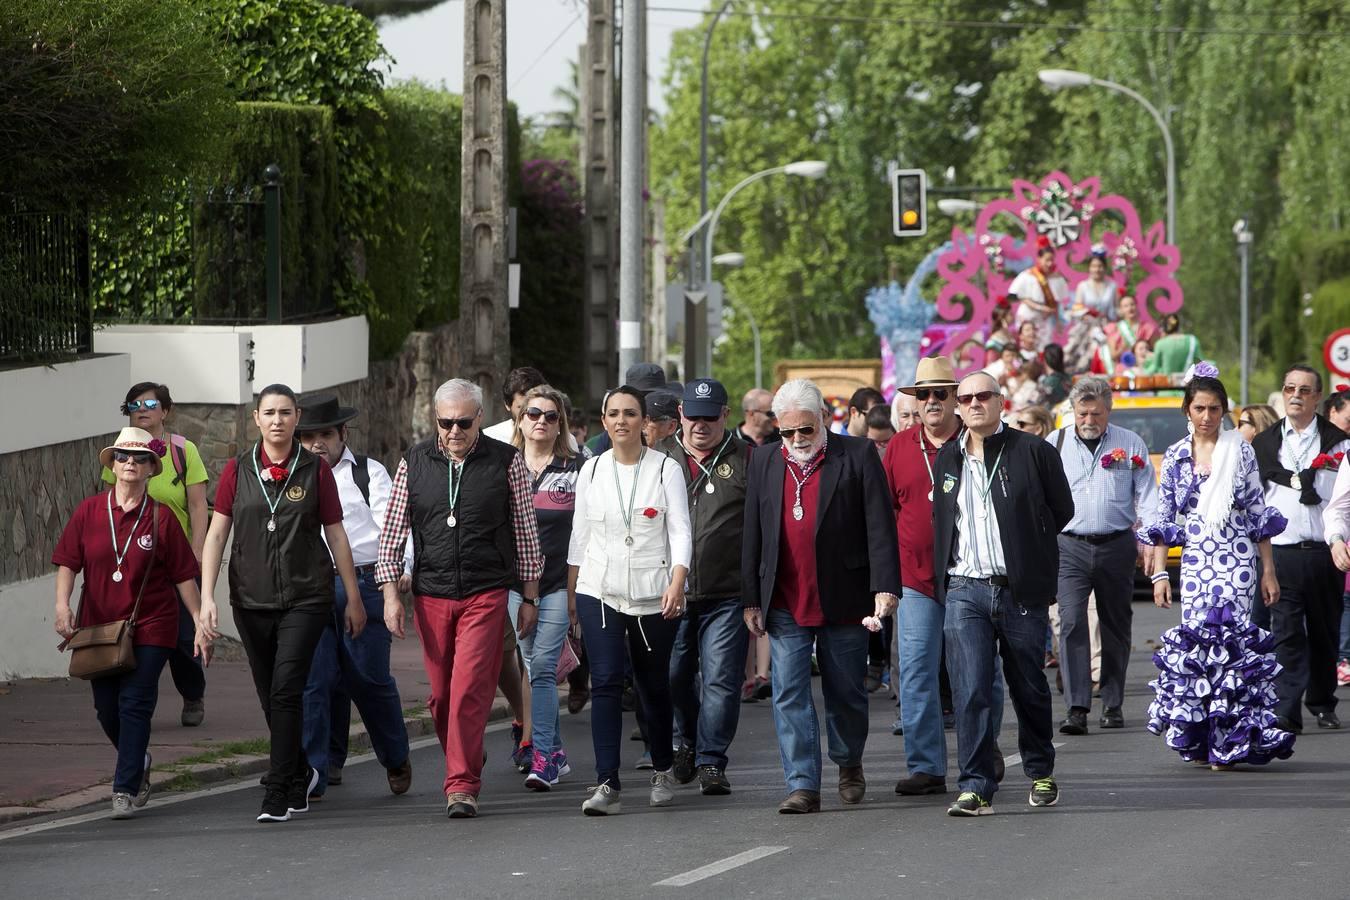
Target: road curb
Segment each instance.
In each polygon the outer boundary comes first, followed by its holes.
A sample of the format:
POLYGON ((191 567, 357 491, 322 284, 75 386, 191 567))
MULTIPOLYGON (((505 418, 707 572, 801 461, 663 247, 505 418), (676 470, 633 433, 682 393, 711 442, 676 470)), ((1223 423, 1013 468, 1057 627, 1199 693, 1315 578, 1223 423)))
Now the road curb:
MULTIPOLYGON (((151 774, 152 787, 157 793, 187 775, 199 786, 211 785, 265 772, 269 764, 269 757, 264 755, 227 756, 210 763, 179 765, 170 764, 163 770, 154 770, 151 774)), ((36 816, 79 811, 85 807, 106 803, 109 798, 110 780, 39 802, 32 806, 0 807, 0 826, 21 822, 36 816)), ((436 734, 431 714, 424 710, 413 714, 405 715, 404 721, 410 741, 436 734)), ((349 752, 354 755, 371 751, 371 741, 363 724, 358 724, 350 731, 349 752)), ((488 716, 489 723, 510 717, 510 708, 504 698, 497 696, 488 716)))

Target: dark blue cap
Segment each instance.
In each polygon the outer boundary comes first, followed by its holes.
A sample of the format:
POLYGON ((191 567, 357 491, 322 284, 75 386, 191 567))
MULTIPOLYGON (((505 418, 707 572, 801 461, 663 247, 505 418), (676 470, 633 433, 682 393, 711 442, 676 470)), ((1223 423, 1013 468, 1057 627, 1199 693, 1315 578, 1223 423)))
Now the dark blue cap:
POLYGON ((683 414, 687 417, 696 417, 719 416, 728 404, 728 395, 726 389, 719 381, 709 378, 691 380, 685 387, 683 394, 683 414))

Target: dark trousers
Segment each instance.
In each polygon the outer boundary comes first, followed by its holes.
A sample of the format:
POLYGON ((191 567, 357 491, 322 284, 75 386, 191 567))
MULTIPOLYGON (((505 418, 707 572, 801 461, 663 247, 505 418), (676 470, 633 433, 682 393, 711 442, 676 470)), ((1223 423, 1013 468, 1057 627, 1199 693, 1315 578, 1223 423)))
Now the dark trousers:
POLYGON ((1047 606, 1029 607, 1013 600, 1010 588, 950 575, 946 597, 944 635, 954 692, 960 772, 959 791, 972 791, 989 800, 999 788, 994 775, 994 664, 1001 655, 1006 683, 1018 720, 1018 744, 1025 775, 1033 780, 1053 774, 1054 758, 1051 696, 1042 667, 1044 660, 1044 633, 1049 621, 1047 606))
POLYGON ((1089 595, 1095 592, 1096 606, 1101 632, 1101 660, 1100 685, 1103 708, 1117 708, 1122 706, 1126 672, 1131 646, 1133 579, 1138 550, 1132 533, 1125 532, 1102 544, 1093 544, 1063 535, 1058 538, 1060 557, 1058 584, 1058 600, 1061 625, 1059 655, 1066 702, 1070 708, 1090 709, 1092 704, 1091 645, 1087 605, 1089 595))
POLYGON ((233 618, 245 649, 254 683, 270 732, 270 768, 262 783, 270 788, 286 790, 294 779, 305 772, 308 766, 303 747, 303 697, 316 646, 331 618, 331 610, 325 607, 293 608, 282 611, 241 609, 233 607, 233 618))
POLYGON ((741 705, 740 686, 744 675, 749 633, 744 624, 743 606, 738 598, 718 601, 697 601, 680 621, 670 666, 670 682, 680 742, 696 749, 696 764, 727 767, 727 752, 737 730, 741 705))
POLYGON ((324 793, 329 766, 343 767, 347 754, 351 706, 354 701, 368 732, 372 748, 382 766, 389 770, 403 765, 408 759, 409 745, 398 688, 390 670, 391 636, 383 622, 383 599, 371 573, 359 575, 357 580, 368 624, 355 640, 344 632, 346 594, 340 578, 335 578, 335 606, 316 648, 304 696, 304 746, 307 762, 319 771, 319 780, 314 793, 324 793))
POLYGON ((869 632, 868 659, 869 666, 885 669, 889 666, 895 631, 895 616, 886 616, 882 621, 883 629, 877 632, 869 632))
POLYGON ((1342 609, 1344 574, 1337 570, 1326 547, 1311 549, 1275 546, 1273 550, 1277 578, 1280 588, 1280 600, 1271 610, 1271 629, 1275 636, 1277 660, 1284 669, 1276 678, 1277 714, 1302 725, 1301 701, 1312 713, 1329 712, 1335 709, 1337 647, 1342 609))
POLYGON ((159 678, 167 660, 174 651, 167 647, 136 645, 134 650, 137 665, 133 672, 90 680, 97 717, 106 735, 117 750, 117 760, 113 783, 114 792, 138 794, 144 774, 144 758, 150 739, 152 718, 157 704, 159 678))
POLYGON ((177 645, 169 656, 168 664, 175 688, 185 701, 198 701, 203 699, 206 685, 204 671, 201 661, 195 655, 195 622, 180 598, 178 603, 179 609, 177 645))
POLYGON ((678 619, 666 620, 659 613, 638 617, 617 612, 594 597, 577 594, 577 607, 591 664, 592 696, 591 724, 598 784, 608 783, 613 789, 622 789, 619 774, 623 719, 621 700, 625 666, 625 647, 630 654, 635 688, 645 714, 653 766, 656 771, 670 770, 673 764, 672 732, 673 716, 669 679, 671 653, 679 623, 678 619))

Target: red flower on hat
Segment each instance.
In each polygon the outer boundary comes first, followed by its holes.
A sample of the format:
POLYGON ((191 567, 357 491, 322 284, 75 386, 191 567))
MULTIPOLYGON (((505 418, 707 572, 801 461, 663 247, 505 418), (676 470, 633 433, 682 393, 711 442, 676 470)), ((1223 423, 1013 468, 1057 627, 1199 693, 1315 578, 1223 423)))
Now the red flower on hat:
POLYGON ((151 440, 148 446, 151 452, 162 458, 168 448, 164 441, 156 438, 151 440))
POLYGON ((1038 251, 1051 248, 1051 243, 1048 237, 1044 235, 1038 236, 1036 244, 1038 251))
POLYGON ((642 513, 644 517, 651 519, 655 518, 659 515, 659 511, 655 508, 649 507, 644 509, 642 513))

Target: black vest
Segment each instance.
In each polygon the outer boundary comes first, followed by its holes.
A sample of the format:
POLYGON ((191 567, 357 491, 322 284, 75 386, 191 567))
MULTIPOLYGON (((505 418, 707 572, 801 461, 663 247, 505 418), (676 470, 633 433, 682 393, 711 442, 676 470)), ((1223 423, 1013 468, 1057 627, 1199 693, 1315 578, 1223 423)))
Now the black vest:
POLYGON ((449 462, 433 438, 418 442, 407 453, 408 512, 414 544, 413 586, 414 594, 459 600, 492 589, 510 587, 516 580, 515 539, 510 507, 509 467, 518 452, 515 448, 481 435, 462 468, 462 481, 456 507, 456 528, 449 527, 449 462))
POLYGON ((712 469, 711 480, 699 471, 697 477, 691 477, 688 455, 680 443, 672 439, 670 447, 663 447, 683 469, 686 479, 693 536, 693 557, 690 569, 688 599, 692 602, 741 598, 742 592, 741 557, 750 446, 731 433, 727 447, 712 469), (715 491, 711 495, 705 491, 710 480, 715 491))
POLYGON ((233 535, 229 574, 232 605, 243 609, 262 610, 282 610, 302 606, 329 609, 335 601, 332 559, 322 537, 318 492, 319 458, 297 445, 293 471, 284 491, 278 483, 260 484, 254 464, 258 448, 252 447, 236 459, 236 487, 232 521, 233 535), (270 514, 266 497, 278 498, 275 514, 276 530, 267 531, 270 514))

